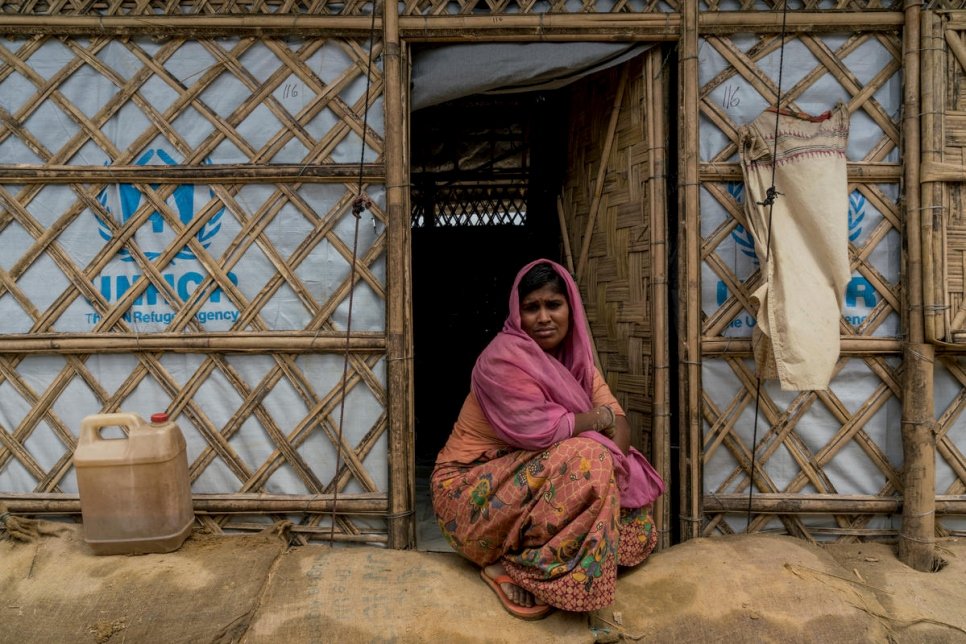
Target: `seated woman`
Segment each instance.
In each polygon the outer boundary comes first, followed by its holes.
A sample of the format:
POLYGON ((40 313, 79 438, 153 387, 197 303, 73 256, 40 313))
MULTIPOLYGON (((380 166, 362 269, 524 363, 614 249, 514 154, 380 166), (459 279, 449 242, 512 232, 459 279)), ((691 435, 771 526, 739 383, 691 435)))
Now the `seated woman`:
POLYGON ((510 613, 525 619, 542 618, 554 607, 570 611, 591 611, 613 602, 618 564, 628 566, 640 563, 652 552, 657 538, 649 506, 664 490, 663 482, 641 453, 629 446, 630 429, 625 415, 594 364, 584 310, 575 282, 563 267, 548 260, 536 260, 518 272, 510 295, 509 314, 502 330, 481 353, 472 372, 471 389, 448 440, 438 456, 431 483, 434 510, 445 538, 457 552, 482 567, 481 575, 510 613))

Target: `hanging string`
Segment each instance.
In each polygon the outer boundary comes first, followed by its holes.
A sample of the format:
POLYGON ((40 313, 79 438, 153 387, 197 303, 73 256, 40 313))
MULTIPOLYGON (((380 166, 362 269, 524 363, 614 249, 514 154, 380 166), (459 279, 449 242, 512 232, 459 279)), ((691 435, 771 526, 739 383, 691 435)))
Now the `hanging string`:
POLYGON ((369 47, 366 74, 366 87, 363 108, 363 118, 358 178, 356 195, 352 203, 352 213, 355 219, 351 262, 349 276, 349 293, 342 377, 341 381, 339 415, 336 449, 336 461, 333 479, 333 492, 330 521, 330 547, 335 545, 335 532, 343 442, 344 413, 345 409, 351 337, 354 290, 357 262, 359 231, 361 215, 364 210, 371 210, 373 203, 370 197, 364 192, 364 165, 365 161, 367 124, 368 119, 373 59, 373 52, 375 45, 375 24, 378 2, 373 0, 369 36, 369 47))
MULTIPOLYGON (((767 284, 767 274, 770 257, 773 207, 775 201, 782 193, 778 192, 775 185, 777 162, 777 152, 781 111, 783 71, 783 62, 786 36, 787 14, 787 0, 783 0, 781 35, 781 41, 779 51, 779 64, 775 110, 775 122, 771 178, 770 185, 767 189, 765 198, 756 204, 768 207, 768 213, 766 231, 766 238, 765 259, 761 269, 765 271, 765 279, 767 284)), ((758 428, 760 413, 760 405, 762 378, 760 371, 757 373, 756 382, 753 432, 753 437, 751 449, 751 463, 749 483, 746 532, 750 533, 752 517, 752 503, 755 480, 758 428)))

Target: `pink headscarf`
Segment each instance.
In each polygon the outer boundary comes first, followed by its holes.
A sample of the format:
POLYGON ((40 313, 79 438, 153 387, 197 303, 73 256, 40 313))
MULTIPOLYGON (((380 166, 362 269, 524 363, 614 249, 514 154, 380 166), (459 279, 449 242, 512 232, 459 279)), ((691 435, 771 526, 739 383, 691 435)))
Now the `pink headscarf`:
MULTIPOLYGON (((541 450, 572 436, 575 415, 592 409, 592 391, 595 369, 590 339, 587 330, 586 317, 577 286, 569 272, 555 262, 541 258, 528 264, 517 273, 510 293, 509 314, 503 328, 479 356, 472 373, 472 389, 486 418, 501 439, 510 445, 529 451, 541 450), (565 283, 570 312, 570 326, 568 334, 553 355, 546 353, 521 327, 519 287, 522 276, 539 263, 549 264, 565 283)), ((605 445, 612 452, 622 507, 635 508, 649 504, 664 491, 664 483, 642 454, 632 447, 625 456, 614 442, 597 432, 589 431, 579 434, 605 445)))

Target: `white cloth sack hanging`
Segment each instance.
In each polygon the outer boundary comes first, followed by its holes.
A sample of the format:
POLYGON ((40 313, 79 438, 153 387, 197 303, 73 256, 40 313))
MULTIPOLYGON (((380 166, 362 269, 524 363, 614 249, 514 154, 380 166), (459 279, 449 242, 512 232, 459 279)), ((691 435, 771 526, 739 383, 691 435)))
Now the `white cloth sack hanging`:
POLYGON ((758 371, 764 379, 778 377, 783 390, 826 390, 840 351, 841 304, 850 276, 848 252, 848 189, 845 151, 848 137, 849 112, 842 104, 818 117, 789 112, 764 111, 754 122, 739 129, 738 138, 742 171, 746 187, 744 208, 755 244, 756 253, 763 268, 764 282, 751 296, 757 322, 752 339, 758 371), (769 206, 761 204, 771 183, 774 167, 774 184, 778 192, 771 211, 770 252, 766 249, 769 242, 769 206), (775 143, 775 118, 779 118, 777 153, 775 143))

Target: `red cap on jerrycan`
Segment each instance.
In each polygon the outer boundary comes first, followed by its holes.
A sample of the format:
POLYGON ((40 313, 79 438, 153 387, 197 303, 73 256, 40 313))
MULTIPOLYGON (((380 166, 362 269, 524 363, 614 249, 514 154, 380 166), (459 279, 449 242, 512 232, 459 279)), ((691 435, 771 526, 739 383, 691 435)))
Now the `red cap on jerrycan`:
POLYGON ((165 423, 169 420, 168 414, 164 412, 159 412, 151 415, 150 419, 152 423, 156 424, 165 423))

